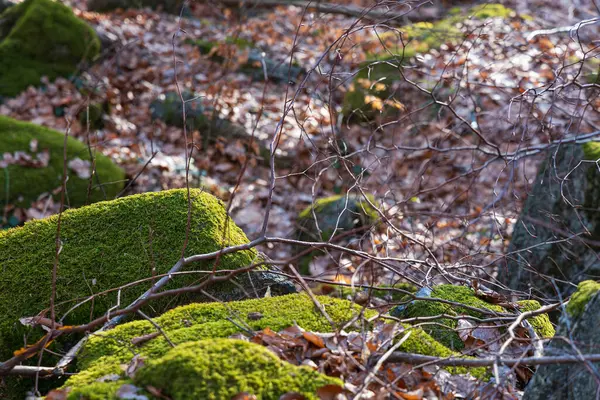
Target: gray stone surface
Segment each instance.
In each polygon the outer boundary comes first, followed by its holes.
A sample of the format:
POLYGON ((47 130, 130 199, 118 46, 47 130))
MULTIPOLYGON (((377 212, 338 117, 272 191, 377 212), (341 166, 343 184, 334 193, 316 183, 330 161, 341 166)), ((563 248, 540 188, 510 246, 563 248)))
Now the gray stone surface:
MULTIPOLYGON (((539 367, 526 389, 523 400, 574 400, 597 399, 597 395, 600 391, 600 363, 561 364, 547 365, 539 367)), ((574 347, 560 337, 568 338, 574 343, 577 350, 583 354, 590 353, 598 353, 600 346, 600 336, 597 329, 600 324, 600 292, 596 292, 590 299, 583 313, 578 318, 573 318, 567 314, 562 317, 555 338, 545 350, 545 356, 571 355, 577 355, 574 347)))
POLYGON ((585 158, 582 145, 566 145, 554 150, 541 165, 535 182, 528 196, 519 219, 516 223, 506 259, 506 264, 499 267, 499 279, 512 289, 524 290, 535 295, 556 297, 557 293, 552 282, 553 277, 562 295, 567 295, 574 291, 575 287, 572 283, 600 277, 600 260, 598 256, 598 249, 585 240, 599 240, 600 222, 598 207, 600 203, 600 175, 597 164, 590 162, 582 162, 585 158))

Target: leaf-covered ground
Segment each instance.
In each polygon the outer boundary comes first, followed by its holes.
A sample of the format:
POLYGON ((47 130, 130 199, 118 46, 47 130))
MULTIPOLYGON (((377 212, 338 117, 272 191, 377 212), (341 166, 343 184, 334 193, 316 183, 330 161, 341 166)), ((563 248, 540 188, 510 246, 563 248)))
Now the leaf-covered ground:
MULTIPOLYGON (((179 89, 195 93, 204 106, 215 108, 215 115, 243 126, 256 142, 250 149, 239 138, 219 138, 216 143, 207 143, 207 132, 187 131, 192 157, 189 174, 191 186, 202 186, 228 200, 239 181, 231 206, 232 216, 250 237, 259 232, 269 194, 270 171, 264 150, 276 137, 278 164, 268 235, 292 238, 296 215, 317 197, 359 188, 374 195, 391 223, 349 245, 397 260, 397 269, 420 280, 428 278, 418 263, 406 262, 434 256, 442 264, 455 265, 459 277, 464 265, 493 263, 505 252, 521 204, 536 174, 539 147, 553 141, 597 130, 599 101, 586 80, 598 54, 588 30, 582 29, 578 41, 567 32, 529 37, 533 32, 562 24, 561 14, 569 10, 551 10, 551 2, 506 3, 518 11, 505 18, 463 18, 452 35, 441 31, 435 48, 406 60, 403 79, 393 85, 399 110, 393 119, 379 118, 379 125, 345 124, 340 116, 344 94, 351 87, 354 74, 369 55, 387 45, 384 38, 397 27, 340 15, 318 13, 294 7, 239 11, 194 4, 188 19, 147 10, 123 10, 102 14, 87 12, 85 1, 74 1, 74 11, 113 43, 97 63, 75 80, 60 79, 39 89, 31 88, 0 105, 0 114, 51 127, 90 142, 121 165, 134 181, 128 192, 133 193, 185 186, 184 130, 151 118, 150 103, 164 93, 179 89), (257 81, 236 69, 248 58, 248 52, 236 50, 230 60, 221 65, 190 43, 190 39, 226 43, 232 38, 255 44, 268 57, 286 65, 291 60, 311 73, 293 84, 257 81), (87 129, 78 116, 88 105, 106 102, 111 106, 102 129, 87 129), (432 250, 431 254, 396 232, 405 231, 432 250), (248 167, 239 179, 240 167, 250 158, 248 167)), ((311 271, 316 275, 352 275, 361 261, 332 253, 313 262, 311 271)), ((58 205, 44 195, 28 210, 9 210, 22 221, 56 212, 58 205)), ((280 245, 264 250, 274 258, 288 258, 294 249, 280 245)), ((375 100, 371 105, 374 111, 384 107, 375 100)))

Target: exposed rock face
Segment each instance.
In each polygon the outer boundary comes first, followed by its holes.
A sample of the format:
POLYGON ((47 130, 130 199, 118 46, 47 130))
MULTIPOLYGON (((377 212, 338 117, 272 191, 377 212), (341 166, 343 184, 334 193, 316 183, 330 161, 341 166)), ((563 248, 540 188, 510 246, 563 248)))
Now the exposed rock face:
POLYGON ((99 53, 100 43, 93 29, 74 15, 70 8, 58 2, 49 0, 27 0, 9 8, 0 15, 0 96, 14 96, 31 85, 41 85, 40 79, 45 76, 52 80, 60 76, 67 77, 75 72, 80 62, 92 60, 99 53))
POLYGON ((500 267, 499 277, 509 288, 533 292, 535 295, 556 296, 555 284, 564 296, 574 291, 574 283, 600 276, 600 260, 597 246, 588 241, 598 241, 600 237, 600 172, 595 162, 598 158, 598 143, 589 143, 582 146, 576 145, 561 146, 557 151, 553 151, 541 166, 534 185, 528 196, 520 217, 515 227, 506 260, 506 266, 500 267))
MULTIPOLYGON (((585 281, 580 283, 567 308, 567 313, 561 317, 561 322, 558 328, 556 337, 545 350, 545 356, 553 356, 566 355, 577 356, 579 351, 582 354, 597 353, 600 345, 600 336, 597 328, 600 323, 600 284, 593 281, 585 281), (573 346, 567 342, 563 338, 572 340, 573 346)), ((547 365, 540 366, 526 389, 523 400, 569 400, 592 399, 597 398, 597 394, 600 389, 597 379, 600 363, 563 364, 547 365)))

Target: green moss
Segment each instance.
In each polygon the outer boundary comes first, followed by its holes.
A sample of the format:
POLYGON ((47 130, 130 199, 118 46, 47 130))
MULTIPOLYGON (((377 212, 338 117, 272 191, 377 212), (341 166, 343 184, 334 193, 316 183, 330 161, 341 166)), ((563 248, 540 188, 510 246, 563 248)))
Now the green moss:
POLYGON ((272 352, 260 345, 239 340, 225 339, 215 339, 187 343, 170 350, 163 357, 149 361, 136 375, 134 380, 142 386, 151 385, 159 389, 165 394, 174 399, 188 399, 227 400, 241 392, 246 392, 258 395, 265 400, 277 400, 282 395, 288 392, 296 392, 305 395, 307 399, 317 399, 316 390, 328 384, 343 385, 340 380, 327 377, 307 367, 298 367, 282 361, 272 352))
MULTIPOLYGON (((533 327, 537 335, 542 338, 552 338, 555 334, 555 329, 550 320, 548 314, 541 314, 543 315, 538 315, 528 320, 533 327)), ((538 310, 541 306, 539 302, 535 300, 524 300, 518 302, 519 307, 521 312, 533 311, 538 310)))
POLYGON ((5 11, 0 18, 0 72, 0 95, 14 96, 30 85, 39 85, 41 77, 46 76, 52 80, 60 76, 67 77, 75 73, 80 62, 93 59, 99 52, 100 42, 92 28, 77 18, 67 6, 51 0, 27 0, 5 11))
MULTIPOLYGON (((442 314, 453 315, 460 315, 462 314, 480 318, 484 318, 486 316, 472 310, 441 302, 420 300, 410 303, 404 312, 403 317, 408 318, 434 316, 442 314)), ((466 286, 440 285, 434 288, 430 297, 443 299, 481 309, 487 309, 498 312, 506 312, 503 308, 499 306, 490 304, 476 297, 472 289, 466 286)), ((464 348, 464 344, 454 329, 457 327, 457 320, 453 319, 443 318, 435 321, 442 326, 436 325, 426 325, 422 328, 439 342, 452 349, 461 350, 464 348)))
POLYGON ((594 296, 600 289, 600 283, 590 280, 579 282, 578 286, 577 291, 572 295, 566 308, 567 312, 571 315, 572 318, 578 318, 583 312, 587 304, 593 295, 594 296))
MULTIPOLYGON (((56 291, 57 315, 62 315, 79 300, 92 294, 168 271, 180 257, 185 238, 187 215, 187 195, 185 190, 172 190, 163 192, 140 194, 63 212, 61 227, 61 249, 56 291)), ((48 304, 51 291, 50 280, 55 251, 55 239, 58 215, 46 219, 29 222, 22 227, 0 232, 0 359, 5 357, 23 345, 23 334, 29 333, 27 342, 31 343, 42 334, 40 328, 31 333, 19 324, 18 319, 25 316, 34 316, 48 304)), ((191 228, 185 255, 213 252, 225 246, 247 243, 246 235, 227 216, 222 202, 207 193, 191 190, 191 228)), ((92 316, 98 316, 117 303, 117 293, 113 292, 85 304, 67 316, 63 323, 70 324, 86 322, 92 316)), ((233 269, 249 265, 256 259, 256 251, 242 251, 221 257, 218 268, 233 269)), ((161 312, 176 304, 198 299, 198 295, 182 296, 152 303, 149 313, 161 312)), ((121 304, 129 304, 152 284, 148 282, 125 290, 120 293, 121 304)), ((192 275, 185 278, 177 278, 167 287, 171 288, 199 281, 201 275, 192 275)), ((188 266, 196 270, 212 270, 214 259, 188 266)), ((221 292, 222 299, 234 293, 221 292)))
MULTIPOLYGON (((285 296, 221 303, 206 303, 185 305, 169 311, 155 319, 175 346, 204 339, 224 338, 242 331, 241 326, 256 331, 268 328, 277 331, 296 324, 310 331, 323 332, 330 332, 333 328, 314 305, 311 299, 305 294, 295 294, 285 296), (251 315, 260 315, 259 319, 249 317, 251 315)), ((79 356, 78 366, 83 372, 71 377, 65 386, 82 387, 92 384, 100 377, 115 373, 117 366, 128 363, 136 352, 143 358, 155 360, 169 353, 172 349, 163 336, 158 336, 137 347, 130 346, 132 339, 155 332, 153 325, 149 321, 141 320, 121 325, 110 331, 91 337, 79 356)), ((421 329, 406 325, 405 329, 411 331, 411 336, 400 346, 400 351, 444 357, 458 355, 435 340, 421 329)), ((318 299, 335 324, 335 329, 339 329, 356 316, 362 309, 352 302, 319 295, 318 299)), ((478 377, 486 377, 486 369, 474 369, 456 368, 451 370, 458 373, 469 372, 478 377)), ((376 315, 375 311, 365 310, 365 317, 369 318, 376 315)), ((360 329, 362 325, 354 327, 360 329)))
MULTIPOLYGON (((433 288, 431 297, 446 300, 476 308, 489 310, 494 312, 505 313, 510 312, 499 305, 491 304, 477 297, 472 289, 466 286, 440 285, 433 288)), ((478 318, 485 318, 489 316, 472 310, 441 302, 420 300, 413 302, 406 307, 402 314, 403 318, 425 317, 443 314, 455 316, 462 315, 468 315, 478 318)), ((438 341, 451 349, 462 350, 465 345, 454 329, 457 327, 457 319, 442 318, 434 322, 443 325, 424 325, 423 329, 438 341)), ((553 337, 555 332, 547 314, 543 314, 529 319, 538 336, 546 338, 553 337)), ((518 303, 523 312, 539 309, 540 305, 537 301, 527 300, 518 303)))
MULTIPOLYGON (((316 308, 308 296, 294 294, 285 296, 219 303, 199 303, 178 307, 154 319, 167 333, 171 341, 178 344, 201 339, 227 337, 241 331, 240 326, 244 326, 255 331, 261 330, 268 327, 277 332, 296 323, 307 330, 324 332, 331 331, 332 327, 316 308), (259 313, 261 317, 257 320, 249 317, 253 313, 259 313), (234 323, 226 318, 233 318, 234 323)), ((122 363, 131 358, 132 354, 123 343, 129 343, 132 338, 155 332, 155 328, 148 321, 140 320, 121 325, 112 330, 91 339, 81 353, 79 363, 84 368, 105 363, 97 360, 104 356, 118 357, 122 363)), ((340 326, 362 310, 350 302, 323 296, 318 298, 334 322, 340 326)), ((157 337, 138 348, 142 355, 162 356, 170 347, 163 337, 157 337)), ((369 310, 368 315, 374 315, 369 310)))
POLYGON ((583 148, 585 160, 592 161, 596 161, 600 160, 600 142, 588 142, 583 144, 583 148))
MULTIPOLYGON (((168 350, 163 356, 145 359, 142 367, 137 370, 133 380, 123 377, 117 381, 98 382, 104 375, 86 376, 86 381, 74 376, 69 382, 71 389, 68 399, 116 399, 118 389, 125 384, 133 384, 140 388, 138 393, 153 398, 141 388, 151 386, 160 390, 162 394, 174 399, 199 399, 228 400, 240 392, 246 392, 257 395, 260 399, 277 399, 286 392, 302 393, 307 399, 317 399, 316 392, 320 387, 330 384, 342 386, 342 382, 338 379, 325 376, 307 367, 299 367, 280 360, 276 355, 263 346, 241 340, 227 339, 214 339, 188 342, 168 350)), ((113 364, 116 368, 112 374, 122 375, 118 364, 113 364)))
POLYGON ((478 19, 497 18, 507 18, 515 14, 514 11, 508 8, 501 4, 482 4, 474 7, 469 11, 469 15, 473 17, 478 19))
MULTIPOLYGON (((33 124, 19 121, 6 117, 0 116, 0 153, 9 153, 13 154, 18 151, 25 152, 37 160, 37 153, 45 150, 49 150, 49 165, 44 168, 40 168, 28 166, 10 165, 0 171, 0 201, 21 206, 27 206, 41 194, 45 192, 51 192, 61 187, 63 170, 63 154, 64 134, 33 124), (38 143, 36 152, 30 152, 30 142, 35 139, 38 143)), ((124 181, 124 172, 107 157, 96 151, 95 160, 97 176, 92 179, 92 186, 88 196, 88 189, 91 180, 79 178, 76 173, 68 169, 69 176, 67 183, 67 205, 78 206, 108 198, 114 198, 123 187, 124 181), (98 182, 102 183, 102 187, 98 187, 98 182)), ((73 138, 69 137, 67 141, 67 161, 77 158, 90 161, 90 151, 86 145, 73 138)), ((56 195, 54 200, 59 200, 61 195, 56 195)))

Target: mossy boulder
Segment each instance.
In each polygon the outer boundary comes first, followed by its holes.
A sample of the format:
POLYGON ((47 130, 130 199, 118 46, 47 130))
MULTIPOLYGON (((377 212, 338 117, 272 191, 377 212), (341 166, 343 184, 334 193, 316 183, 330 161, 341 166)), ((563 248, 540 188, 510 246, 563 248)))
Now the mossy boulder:
MULTIPOLYGON (((576 357, 587 354, 597 354, 600 343, 600 336, 597 331, 600 323, 600 283, 593 281, 584 281, 578 284, 577 290, 572 296, 566 308, 566 313, 562 315, 557 331, 556 338, 547 345, 544 350, 545 355, 552 356, 572 356, 576 357)), ((592 399, 597 397, 598 389, 598 383, 594 371, 600 370, 600 362, 590 363, 581 362, 574 364, 557 364, 540 366, 525 390, 523 400, 567 400, 592 399)))
POLYGON ((505 264, 499 266, 499 277, 509 288, 530 292, 538 296, 556 297, 556 287, 560 290, 563 298, 574 292, 574 284, 600 275, 600 261, 598 257, 598 248, 592 241, 600 241, 600 174, 596 162, 600 157, 600 143, 593 142, 582 145, 565 145, 551 151, 547 158, 542 161, 533 187, 528 195, 519 219, 515 225, 505 264), (584 241, 588 238, 592 243, 584 241))
MULTIPOLYGON (((30 123, 22 122, 6 117, 0 116, 0 164, 3 168, 0 172, 0 201, 19 206, 27 206, 45 192, 51 193, 62 187, 64 134, 59 132, 30 123)), ((96 151, 90 149, 83 143, 69 136, 67 140, 67 165, 77 158, 90 165, 89 177, 82 178, 68 166, 67 194, 66 198, 67 206, 79 206, 96 201, 114 198, 123 187, 125 175, 109 158, 96 151), (95 153, 95 172, 93 175, 90 152, 95 153)), ((60 200, 60 195, 55 195, 56 200, 60 200)))
MULTIPOLYGON (((350 193, 343 195, 337 195, 316 199, 312 205, 305 209, 297 216, 295 238, 304 241, 329 241, 332 236, 343 234, 356 228, 369 227, 377 223, 379 215, 369 202, 376 205, 376 199, 370 194, 368 202, 362 195, 350 193)), ((300 271, 308 274, 311 259, 319 254, 316 250, 300 259, 300 271)), ((362 231, 357 235, 350 235, 345 237, 346 240, 364 234, 362 231)), ((297 251, 302 251, 306 249, 298 246, 297 251)))
MULTIPOLYGON (((459 24, 468 18, 480 19, 495 18, 507 18, 515 13, 501 4, 485 4, 476 6, 465 12, 458 9, 451 11, 445 18, 432 22, 419 22, 384 32, 380 31, 373 39, 376 50, 367 54, 367 61, 361 63, 353 81, 344 97, 342 109, 345 120, 356 123, 373 121, 377 116, 385 116, 395 115, 404 110, 403 99, 399 94, 408 92, 406 88, 397 91, 396 83, 403 80, 402 68, 417 54, 423 54, 435 49, 446 43, 458 44, 465 36, 459 28, 459 24)), ((411 96, 422 95, 421 93, 412 92, 411 96)))
POLYGON ((299 215, 297 219, 298 235, 300 239, 310 241, 328 241, 331 237, 359 227, 367 227, 376 223, 380 216, 370 203, 377 205, 375 198, 369 194, 369 202, 362 195, 356 194, 347 194, 345 195, 336 195, 318 199, 310 206, 304 209, 299 215))
MULTIPOLYGON (((242 345, 236 340, 222 339, 241 332, 240 326, 256 331, 268 328, 278 331, 295 324, 312 332, 330 332, 343 326, 363 311, 366 318, 376 316, 375 311, 365 310, 351 302, 323 296, 317 297, 335 324, 333 328, 306 294, 294 294, 285 296, 221 303, 191 304, 174 309, 155 319, 176 348, 171 347, 161 334, 135 347, 135 353, 144 360, 144 366, 137 371, 133 379, 126 376, 120 365, 130 363, 133 358, 131 340, 156 332, 156 328, 147 320, 133 321, 91 337, 81 352, 78 362, 79 374, 72 376, 63 386, 72 388, 68 398, 77 399, 82 397, 92 399, 95 392, 104 399, 112 399, 123 384, 134 384, 141 388, 139 392, 154 398, 143 390, 145 384, 164 389, 163 393, 174 399, 200 398, 230 399, 236 391, 248 391, 264 399, 275 399, 292 388, 310 399, 315 399, 315 389, 327 383, 340 384, 338 380, 284 364, 274 358, 263 356, 264 351, 255 346, 242 345), (241 358, 248 351, 256 353, 263 360, 256 364, 253 357, 241 358), (187 378, 188 371, 194 377, 184 387, 174 383, 187 378), (281 371, 294 372, 294 379, 284 378, 281 371), (208 361, 212 361, 211 373, 204 373, 208 361), (270 372, 268 376, 257 371, 263 368, 270 372), (204 397, 208 390, 214 397, 204 397), (222 379, 233 374, 238 378, 222 379), (187 398, 187 392, 197 394, 187 398), (113 380, 101 379, 111 375, 113 380), (260 318, 249 318, 258 314, 260 318)), ((433 339, 420 329, 406 326, 412 333, 399 349, 401 351, 445 357, 456 354, 433 339)), ((470 372, 480 377, 485 376, 485 369, 470 369, 470 372)), ((454 368, 455 372, 468 372, 463 368, 454 368)))
POLYGON ((31 85, 41 85, 40 79, 45 76, 52 80, 60 76, 67 77, 75 72, 81 62, 92 60, 99 53, 100 43, 93 29, 74 15, 70 8, 56 1, 48 0, 26 0, 17 5, 9 8, 0 15, 0 96, 14 96, 31 85))
MULTIPOLYGON (((63 212, 60 228, 61 247, 56 290, 56 312, 64 325, 80 324, 101 315, 116 304, 119 295, 121 305, 129 304, 151 286, 153 276, 165 273, 180 259, 186 236, 188 205, 186 190, 172 190, 163 192, 140 194, 63 212), (97 297, 64 315, 66 311, 88 296, 145 278, 149 279, 139 285, 97 297)), ((51 274, 54 260, 58 215, 49 218, 30 222, 21 227, 0 232, 0 358, 4 358, 23 345, 23 337, 31 344, 40 337, 43 331, 22 326, 18 318, 35 316, 48 305, 51 293, 51 274)), ((246 236, 227 215, 222 202, 213 196, 197 190, 191 190, 191 211, 190 228, 185 255, 200 254, 218 251, 223 247, 248 243, 246 236)), ((248 296, 263 296, 269 286, 273 294, 290 292, 295 287, 265 271, 239 277, 238 285, 226 284, 206 289, 215 296, 224 300, 248 296)), ((214 259, 187 266, 186 270, 236 269, 261 261, 255 250, 247 250, 221 256, 217 266, 214 259)), ((176 305, 204 298, 198 294, 190 294, 151 303, 146 309, 147 314, 154 315, 176 305)), ((206 274, 191 274, 184 277, 174 277, 168 289, 201 282, 206 274)))
MULTIPOLYGON (((396 307, 390 314, 400 318, 432 317, 442 315, 456 316, 461 315, 467 315, 478 318, 486 318, 486 315, 468 308, 463 308, 454 304, 435 301, 417 300, 405 305, 396 307)), ((478 297, 473 289, 465 286, 447 285, 437 285, 432 290, 425 288, 416 293, 416 297, 431 297, 462 304, 471 307, 506 314, 508 310, 496 304, 492 304, 478 297)), ((459 351, 465 348, 464 343, 459 336, 456 330, 459 321, 452 318, 440 318, 435 325, 426 325, 422 328, 438 341, 451 349, 459 351)), ((537 335, 543 338, 553 337, 555 332, 548 316, 545 314, 533 317, 529 320, 537 335)), ((540 308, 540 304, 534 300, 529 300, 517 303, 520 312, 536 310, 540 308)))

